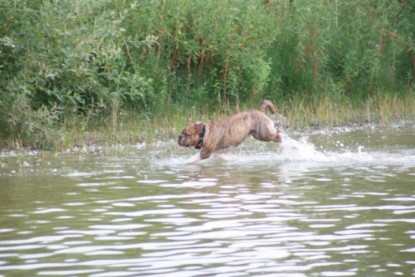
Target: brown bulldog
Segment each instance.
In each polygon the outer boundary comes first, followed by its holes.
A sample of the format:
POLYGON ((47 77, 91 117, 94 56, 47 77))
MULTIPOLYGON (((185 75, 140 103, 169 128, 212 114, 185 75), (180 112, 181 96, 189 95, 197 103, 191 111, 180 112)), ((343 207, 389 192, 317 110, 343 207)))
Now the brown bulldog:
POLYGON ((237 146, 243 142, 248 137, 252 136, 256 139, 263 141, 268 141, 281 142, 281 137, 278 129, 274 128, 274 123, 265 113, 265 109, 269 109, 274 114, 276 110, 273 104, 267 100, 263 100, 258 110, 243 112, 233 115, 219 122, 211 122, 207 123, 199 122, 188 125, 182 132, 177 141, 180 146, 187 147, 194 147, 197 149, 202 149, 200 153, 200 159, 207 159, 214 151, 227 148, 231 146, 237 146))

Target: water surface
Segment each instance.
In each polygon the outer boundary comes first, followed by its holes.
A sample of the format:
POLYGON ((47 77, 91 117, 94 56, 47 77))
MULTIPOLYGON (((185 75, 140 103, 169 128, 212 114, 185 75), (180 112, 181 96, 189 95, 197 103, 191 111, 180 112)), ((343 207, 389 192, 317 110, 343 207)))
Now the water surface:
POLYGON ((283 146, 279 149, 273 144, 249 140, 239 148, 216 154, 211 158, 196 164, 185 163, 197 151, 178 147, 173 141, 155 143, 150 145, 120 146, 109 149, 94 148, 80 149, 74 153, 45 154, 37 153, 18 155, 4 153, 0 158, 0 275, 7 276, 282 276, 413 276, 415 270, 415 126, 403 127, 351 129, 346 128, 285 136, 283 146))

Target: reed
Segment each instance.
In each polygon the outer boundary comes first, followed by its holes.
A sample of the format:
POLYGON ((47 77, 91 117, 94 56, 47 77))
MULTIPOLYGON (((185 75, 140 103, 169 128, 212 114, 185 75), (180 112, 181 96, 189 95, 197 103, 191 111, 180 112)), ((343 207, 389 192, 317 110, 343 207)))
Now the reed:
POLYGON ((353 101, 347 98, 341 99, 334 99, 330 96, 324 95, 317 96, 312 102, 304 98, 296 99, 289 103, 282 106, 282 110, 287 118, 287 122, 291 127, 300 129, 310 127, 328 127, 370 123, 381 124, 387 125, 395 122, 406 121, 413 121, 415 118, 415 101, 413 92, 409 92, 403 96, 391 94, 378 94, 367 100, 359 102, 353 101))
MULTIPOLYGON (((181 130, 189 123, 199 121, 219 120, 242 110, 257 109, 258 102, 234 107, 224 110, 219 107, 204 107, 172 106, 166 107, 156 114, 144 114, 133 110, 120 112, 117 117, 117 122, 113 122, 113 113, 105 117, 98 117, 89 121, 81 121, 76 117, 67 120, 59 129, 45 135, 42 140, 35 143, 19 139, 11 139, 3 140, 3 149, 41 149, 53 151, 66 151, 70 149, 98 146, 105 147, 111 147, 117 145, 133 145, 141 143, 152 143, 160 141, 176 140, 181 130), (117 127, 114 133, 114 123, 117 127)), ((290 101, 282 102, 272 99, 274 103, 278 104, 279 112, 287 118, 288 133, 293 129, 300 130, 350 125, 363 125, 369 123, 384 125, 405 121, 414 122, 415 118, 415 94, 411 92, 403 96, 400 96, 380 93, 365 102, 354 102, 349 99, 335 100, 331 96, 321 95, 315 99, 299 98, 290 101)))
POLYGON ((399 95, 389 94, 381 94, 377 95, 373 101, 375 104, 375 113, 377 116, 379 122, 387 124, 395 121, 410 120, 414 119, 415 111, 415 98, 414 93, 410 93, 403 97, 399 95))

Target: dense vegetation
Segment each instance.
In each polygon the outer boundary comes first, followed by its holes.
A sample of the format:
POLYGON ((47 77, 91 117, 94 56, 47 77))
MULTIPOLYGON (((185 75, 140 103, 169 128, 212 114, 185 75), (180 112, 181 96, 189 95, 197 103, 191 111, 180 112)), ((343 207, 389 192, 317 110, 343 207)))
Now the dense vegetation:
POLYGON ((260 99, 268 98, 277 104, 292 122, 316 123, 310 117, 318 113, 325 123, 337 124, 354 119, 352 114, 362 109, 368 120, 382 120, 388 113, 403 116, 414 113, 415 49, 415 5, 413 0, 216 0, 0 0, 0 141, 50 148, 65 133, 86 131, 102 123, 114 133, 118 132, 121 124, 129 115, 144 120, 169 117, 175 108, 183 112, 189 107, 207 113, 212 112, 214 107, 225 111, 228 107, 256 106, 260 99))

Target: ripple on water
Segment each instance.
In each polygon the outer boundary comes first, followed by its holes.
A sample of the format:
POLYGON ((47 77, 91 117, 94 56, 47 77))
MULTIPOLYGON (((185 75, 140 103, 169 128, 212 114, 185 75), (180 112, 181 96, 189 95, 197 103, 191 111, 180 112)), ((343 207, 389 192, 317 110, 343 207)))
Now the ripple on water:
MULTIPOLYGON (((415 274, 413 261, 415 233, 413 229, 415 208, 413 184, 415 161, 413 150, 384 150, 363 152, 363 148, 334 150, 316 149, 306 141, 287 142, 288 150, 280 152, 275 146, 259 146, 251 143, 197 164, 184 164, 186 152, 171 150, 172 143, 161 144, 155 149, 146 145, 126 154, 90 156, 84 154, 73 161, 60 157, 59 166, 50 163, 51 170, 39 178, 30 178, 39 162, 28 160, 29 167, 24 167, 8 180, 14 186, 0 186, 1 194, 0 263, 0 275, 55 276, 238 276, 411 276, 415 274), (23 183, 14 181, 22 177, 23 183), (54 185, 53 194, 49 188, 54 185)), ((346 143, 336 138, 336 146, 345 147, 346 143)))
POLYGON ((186 182, 171 184, 173 183, 165 183, 160 185, 164 187, 185 188, 187 187, 192 188, 201 188, 215 186, 216 184, 216 182, 208 181, 203 181, 197 180, 199 181, 186 181, 186 182))

